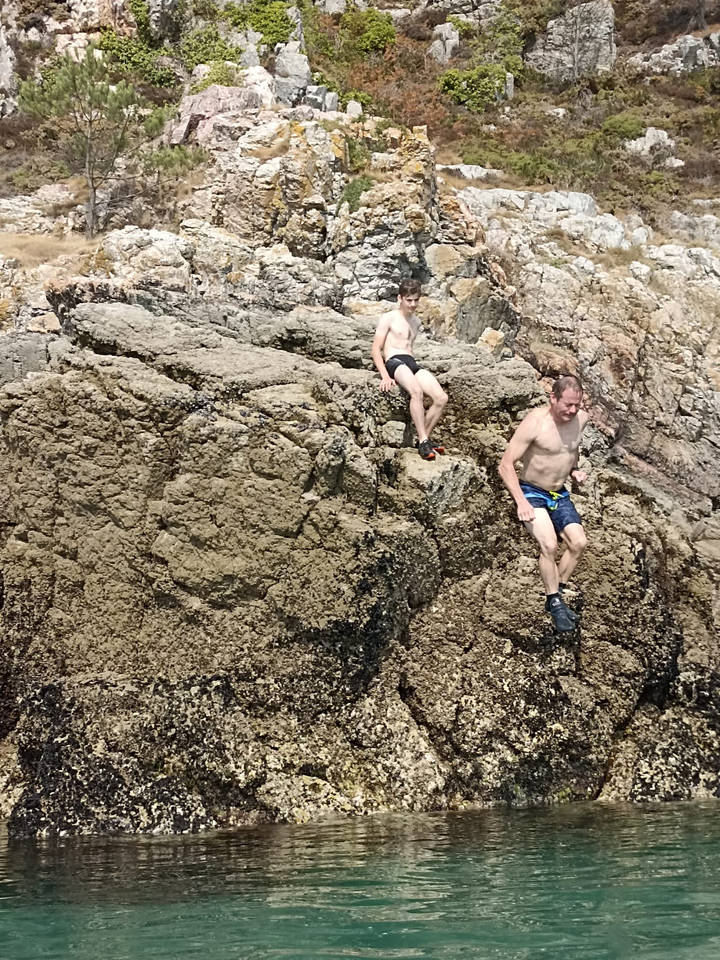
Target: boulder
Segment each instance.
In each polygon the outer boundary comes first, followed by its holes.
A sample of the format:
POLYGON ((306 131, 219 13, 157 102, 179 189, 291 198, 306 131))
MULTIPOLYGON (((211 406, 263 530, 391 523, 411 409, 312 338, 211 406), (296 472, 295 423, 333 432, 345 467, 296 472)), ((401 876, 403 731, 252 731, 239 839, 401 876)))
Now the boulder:
POLYGON ((17 103, 15 97, 17 90, 17 86, 15 78, 15 70, 16 58, 13 50, 9 43, 8 32, 0 20, 0 119, 16 111, 17 103))
POLYGON ((273 78, 262 66, 248 68, 243 75, 243 86, 229 87, 213 84, 201 92, 183 97, 178 108, 178 119, 172 123, 167 135, 170 145, 178 145, 184 143, 197 128, 202 125, 205 136, 208 126, 204 121, 210 121, 210 129, 214 128, 217 115, 238 114, 269 107, 274 101, 274 85, 273 78))
POLYGON ((439 63, 444 65, 450 61, 460 47, 460 37, 458 32, 452 23, 445 23, 436 25, 433 31, 433 41, 428 50, 428 55, 439 63))
POLYGON ((639 53, 629 58, 627 62, 630 69, 640 74, 664 74, 678 76, 717 66, 720 62, 720 45, 717 41, 718 33, 704 38, 688 35, 683 36, 655 51, 639 53))
POLYGON ((275 79, 276 95, 279 101, 293 105, 300 102, 311 80, 312 75, 307 56, 299 51, 297 43, 288 43, 277 55, 275 61, 275 79))
POLYGON ((616 49, 614 37, 614 10, 610 0, 593 0, 572 8, 563 16, 549 22, 545 34, 537 38, 533 46, 525 56, 525 60, 529 66, 553 80, 560 83, 572 82, 581 76, 612 71, 616 58, 616 49))
MULTIPOLYGON (((673 154, 676 146, 675 142, 664 129, 649 127, 640 138, 624 142, 624 147, 627 152, 640 158, 650 166, 673 164, 673 154)), ((683 165, 681 160, 678 165, 683 165)))

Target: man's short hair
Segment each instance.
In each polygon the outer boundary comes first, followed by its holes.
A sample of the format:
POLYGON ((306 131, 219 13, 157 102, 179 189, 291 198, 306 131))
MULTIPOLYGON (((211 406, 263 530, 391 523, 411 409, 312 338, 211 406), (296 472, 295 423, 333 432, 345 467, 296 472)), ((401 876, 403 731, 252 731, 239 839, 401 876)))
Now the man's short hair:
POLYGON ((416 278, 405 278, 399 283, 398 294, 399 296, 404 298, 408 296, 421 296, 421 284, 416 278))
POLYGON ((577 376, 570 374, 565 374, 556 379, 552 386, 551 391, 556 400, 560 398, 567 389, 572 389, 580 393, 584 393, 583 387, 581 382, 577 376))

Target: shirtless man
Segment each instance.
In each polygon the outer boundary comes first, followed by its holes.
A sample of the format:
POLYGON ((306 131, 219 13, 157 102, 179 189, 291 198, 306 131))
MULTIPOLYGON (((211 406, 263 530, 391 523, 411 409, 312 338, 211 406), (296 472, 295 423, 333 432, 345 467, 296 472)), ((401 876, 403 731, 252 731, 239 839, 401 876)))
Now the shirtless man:
POLYGON ((577 468, 581 436, 590 416, 580 408, 583 397, 583 389, 578 377, 569 375, 558 378, 553 385, 549 405, 532 411, 521 422, 509 443, 499 465, 500 476, 515 500, 518 517, 538 542, 540 550, 539 566, 546 593, 545 609, 551 616, 558 631, 574 630, 578 617, 564 602, 562 594, 586 546, 586 539, 581 520, 564 485, 568 477, 578 483, 586 482, 587 474, 577 468), (559 535, 567 547, 560 560, 556 562, 559 535), (521 480, 516 474, 515 462, 522 460, 521 480))
POLYGON ((443 454, 446 448, 439 443, 431 440, 431 434, 441 417, 448 400, 447 395, 433 375, 427 370, 421 368, 413 356, 413 346, 420 327, 420 322, 415 314, 421 291, 420 282, 407 278, 400 283, 396 308, 384 314, 379 320, 372 346, 372 358, 381 376, 380 391, 390 391, 398 384, 410 395, 410 415, 417 433, 419 455, 426 460, 434 460, 436 453, 443 454), (424 407, 424 399, 426 395, 433 401, 426 413, 424 407))

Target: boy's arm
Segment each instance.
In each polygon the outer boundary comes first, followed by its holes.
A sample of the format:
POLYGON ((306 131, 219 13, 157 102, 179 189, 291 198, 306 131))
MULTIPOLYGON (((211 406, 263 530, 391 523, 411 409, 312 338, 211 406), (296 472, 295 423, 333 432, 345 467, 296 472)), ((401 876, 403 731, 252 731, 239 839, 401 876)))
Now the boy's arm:
POLYGON ((516 430, 508 445, 498 466, 498 471, 505 485, 515 500, 518 518, 523 521, 532 521, 535 517, 534 508, 529 504, 522 491, 515 468, 515 462, 523 457, 534 440, 537 420, 535 413, 531 412, 524 419, 516 430))
POLYGON ((375 334, 372 345, 371 353, 373 361, 381 376, 381 382, 379 388, 382 391, 388 391, 394 388, 395 384, 388 374, 385 365, 383 355, 383 350, 389 329, 390 325, 390 319, 385 315, 379 321, 375 334))

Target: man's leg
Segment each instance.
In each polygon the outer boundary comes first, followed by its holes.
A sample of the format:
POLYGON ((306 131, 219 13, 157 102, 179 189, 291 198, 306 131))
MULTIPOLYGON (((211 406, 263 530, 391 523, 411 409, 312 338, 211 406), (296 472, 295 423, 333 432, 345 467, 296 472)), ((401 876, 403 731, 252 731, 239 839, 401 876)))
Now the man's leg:
POLYGON ((415 375, 417 381, 420 385, 425 395, 430 397, 432 404, 425 414, 425 425, 426 435, 430 437, 435 427, 439 421, 444 411, 448 401, 448 396, 432 373, 422 368, 415 375))
POLYGON ((587 545, 587 539, 582 525, 578 523, 571 523, 564 527, 560 534, 566 545, 566 548, 558 564, 559 581, 566 584, 571 577, 587 545))
POLYGON ((535 520, 525 522, 525 526, 538 543, 540 550, 539 565, 541 577, 545 588, 546 595, 551 595, 557 593, 559 585, 558 569, 556 559, 558 544, 557 537, 547 510, 543 508, 535 508, 535 520))
POLYGON ((536 540, 540 549, 539 566, 546 594, 545 609, 551 616, 556 629, 564 632, 574 630, 577 624, 577 618, 565 604, 559 592, 559 575, 556 560, 558 542, 551 518, 546 509, 535 507, 535 520, 525 522, 526 527, 536 540))
POLYGON ((410 395, 410 415, 416 430, 419 443, 426 440, 429 435, 426 430, 425 422, 424 397, 423 389, 417 378, 417 375, 412 373, 409 367, 405 364, 398 366, 394 376, 395 381, 410 395))

